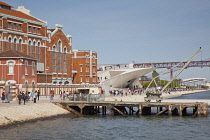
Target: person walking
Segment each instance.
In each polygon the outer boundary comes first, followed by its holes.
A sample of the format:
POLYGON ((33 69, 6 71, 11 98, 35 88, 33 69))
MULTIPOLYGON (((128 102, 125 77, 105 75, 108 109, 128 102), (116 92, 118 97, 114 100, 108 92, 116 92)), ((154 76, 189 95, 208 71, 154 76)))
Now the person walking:
POLYGON ((39 101, 40 92, 38 89, 37 96, 37 97, 39 101))
POLYGON ((66 94, 64 90, 62 96, 63 96, 63 100, 65 100, 66 96, 66 94))
POLYGON ((3 104, 5 99, 5 94, 6 93, 2 92, 2 97, 1 98, 3 104))
POLYGON ((59 92, 60 98, 62 101, 62 96, 63 94, 61 90, 59 92))
POLYGON ((22 95, 23 102, 24 100, 24 106, 27 99, 26 93, 22 92, 21 96, 22 95))
POLYGON ((34 92, 32 90, 31 94, 32 102, 34 98, 34 92))
POLYGON ((20 92, 17 97, 18 97, 18 98, 19 103, 18 101, 19 105, 21 104, 22 94, 20 92))
POLYGON ((38 95, 37 91, 35 91, 34 96, 34 103, 36 103, 36 99, 38 95))
POLYGON ((54 95, 54 91, 52 89, 50 92, 50 100, 53 100, 54 95))

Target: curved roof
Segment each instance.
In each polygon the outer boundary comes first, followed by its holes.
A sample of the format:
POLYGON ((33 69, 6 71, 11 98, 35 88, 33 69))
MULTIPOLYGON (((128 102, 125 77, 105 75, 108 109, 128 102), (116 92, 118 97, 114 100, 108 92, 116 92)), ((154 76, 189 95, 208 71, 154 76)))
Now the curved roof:
POLYGON ((187 79, 183 79, 182 82, 187 83, 199 81, 207 81, 207 78, 189 78, 187 79))

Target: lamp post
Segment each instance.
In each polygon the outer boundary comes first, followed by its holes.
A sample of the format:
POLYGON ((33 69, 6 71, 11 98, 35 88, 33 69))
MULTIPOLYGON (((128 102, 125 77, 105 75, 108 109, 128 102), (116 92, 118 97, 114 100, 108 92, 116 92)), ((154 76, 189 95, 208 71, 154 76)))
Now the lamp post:
POLYGON ((45 91, 46 97, 47 99, 47 87, 48 89, 47 85, 48 81, 47 83, 47 70, 50 70, 47 68, 49 68, 48 66, 45 70, 46 76, 46 87, 45 91))

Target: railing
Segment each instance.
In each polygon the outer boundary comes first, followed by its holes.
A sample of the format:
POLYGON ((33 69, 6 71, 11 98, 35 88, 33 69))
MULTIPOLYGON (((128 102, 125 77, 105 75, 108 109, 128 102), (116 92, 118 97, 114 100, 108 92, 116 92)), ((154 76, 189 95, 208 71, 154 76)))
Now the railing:
POLYGON ((85 101, 89 102, 98 101, 104 101, 105 99, 105 95, 103 94, 89 94, 85 95, 75 94, 71 94, 73 95, 68 95, 63 97, 63 100, 66 101, 85 101))

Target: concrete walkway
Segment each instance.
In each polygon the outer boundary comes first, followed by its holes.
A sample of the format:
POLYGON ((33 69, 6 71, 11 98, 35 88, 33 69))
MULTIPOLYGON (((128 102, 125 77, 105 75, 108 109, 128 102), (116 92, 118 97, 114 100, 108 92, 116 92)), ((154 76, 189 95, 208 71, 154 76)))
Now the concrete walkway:
MULTIPOLYGON (((17 100, 15 99, 9 103, 0 103, 0 127, 3 126, 13 124, 19 122, 23 122, 32 120, 36 120, 42 118, 50 117, 55 116, 67 114, 71 113, 70 112, 58 106, 53 104, 50 102, 50 98, 45 96, 43 96, 36 102, 38 103, 33 103, 33 101, 30 101, 25 104, 27 105, 23 105, 23 101, 21 105, 19 105, 17 100)), ((57 94, 55 97, 55 100, 59 100, 59 96, 57 94)))

